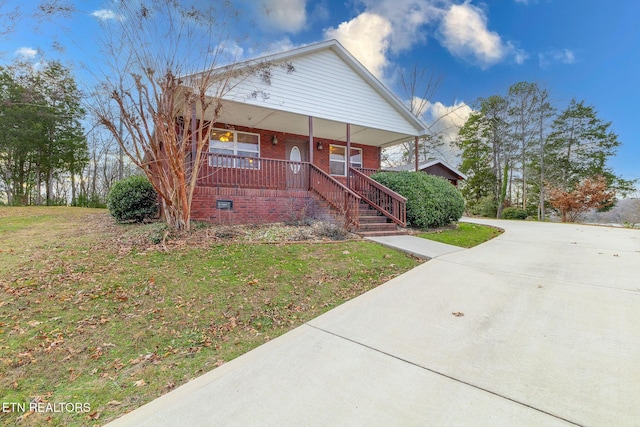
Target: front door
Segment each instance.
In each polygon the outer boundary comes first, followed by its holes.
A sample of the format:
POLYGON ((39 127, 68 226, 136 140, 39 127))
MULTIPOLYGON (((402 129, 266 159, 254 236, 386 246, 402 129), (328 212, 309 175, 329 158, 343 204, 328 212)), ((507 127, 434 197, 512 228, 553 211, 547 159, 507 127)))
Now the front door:
POLYGON ((286 173, 287 179, 287 188, 300 188, 307 189, 308 183, 308 165, 305 163, 308 162, 308 141, 300 140, 286 140, 286 157, 289 162, 291 162, 287 167, 286 173))

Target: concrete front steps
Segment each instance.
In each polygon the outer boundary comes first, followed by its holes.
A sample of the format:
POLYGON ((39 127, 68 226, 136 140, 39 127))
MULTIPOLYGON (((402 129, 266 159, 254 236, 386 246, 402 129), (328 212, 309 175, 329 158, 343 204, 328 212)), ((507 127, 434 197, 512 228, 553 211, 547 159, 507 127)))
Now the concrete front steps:
POLYGON ((362 237, 378 237, 399 235, 403 235, 407 234, 407 231, 389 220, 384 216, 380 214, 366 203, 361 203, 359 209, 359 227, 356 233, 362 237))

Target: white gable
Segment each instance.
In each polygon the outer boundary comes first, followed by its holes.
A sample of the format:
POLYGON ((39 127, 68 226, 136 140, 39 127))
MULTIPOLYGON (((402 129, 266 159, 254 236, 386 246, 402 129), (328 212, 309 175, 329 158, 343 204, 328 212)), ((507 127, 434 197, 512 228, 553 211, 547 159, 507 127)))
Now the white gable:
POLYGON ((391 142, 405 136, 423 135, 425 126, 387 89, 334 40, 264 58, 276 64, 285 61, 294 66, 294 72, 287 72, 286 67, 272 66, 270 83, 264 82, 262 78, 255 76, 232 82, 232 88, 224 97, 231 104, 223 107, 221 121, 225 121, 225 115, 229 118, 227 122, 265 128, 274 127, 273 117, 277 115, 282 119, 280 112, 289 113, 289 119, 295 116, 301 120, 305 117, 352 125, 361 132, 370 134, 373 130, 384 131, 378 135, 387 135, 386 141, 378 141, 375 145, 391 142))
POLYGON ((414 134, 418 132, 390 103, 335 53, 330 48, 290 59, 295 71, 288 73, 280 67, 273 67, 270 85, 263 82, 256 76, 244 81, 231 91, 225 98, 253 105, 335 121, 403 133, 414 134), (257 93, 256 97, 251 96, 257 93))

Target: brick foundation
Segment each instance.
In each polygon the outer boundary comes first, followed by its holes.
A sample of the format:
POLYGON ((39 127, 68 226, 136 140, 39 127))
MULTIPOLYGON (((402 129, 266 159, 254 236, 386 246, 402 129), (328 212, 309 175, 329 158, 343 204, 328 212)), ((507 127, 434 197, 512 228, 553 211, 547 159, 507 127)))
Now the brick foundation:
POLYGON ((341 224, 345 221, 323 201, 314 196, 312 192, 299 190, 278 190, 214 187, 197 187, 193 198, 191 215, 194 220, 206 221, 216 224, 258 224, 297 221, 306 218, 312 218, 341 224), (227 200, 233 202, 233 208, 228 210, 217 209, 217 200, 227 200))

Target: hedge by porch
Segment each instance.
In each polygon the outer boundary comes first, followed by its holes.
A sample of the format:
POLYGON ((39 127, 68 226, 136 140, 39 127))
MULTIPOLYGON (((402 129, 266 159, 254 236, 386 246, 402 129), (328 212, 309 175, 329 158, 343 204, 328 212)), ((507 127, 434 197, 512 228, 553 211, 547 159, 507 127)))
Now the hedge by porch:
POLYGON ((427 174, 423 172, 414 172, 405 171, 401 172, 380 172, 373 174, 371 178, 407 198, 407 225, 419 228, 441 227, 456 221, 462 217, 464 210, 464 201, 460 192, 449 182, 444 178, 427 174))

